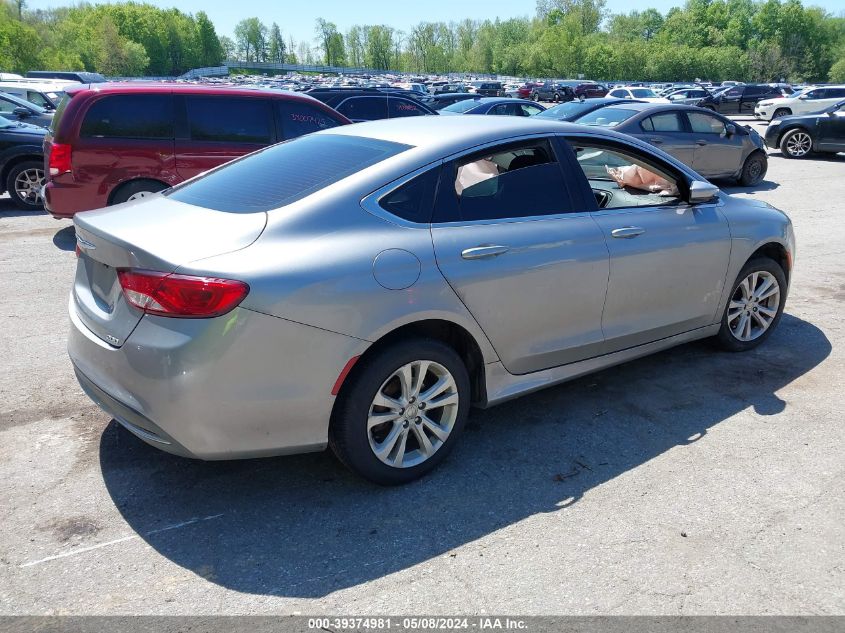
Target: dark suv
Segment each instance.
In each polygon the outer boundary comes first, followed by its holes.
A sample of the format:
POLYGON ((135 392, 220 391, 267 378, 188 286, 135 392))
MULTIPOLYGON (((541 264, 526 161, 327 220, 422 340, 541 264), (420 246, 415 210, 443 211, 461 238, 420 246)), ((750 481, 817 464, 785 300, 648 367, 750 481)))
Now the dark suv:
MULTIPOLYGON (((70 86, 54 117, 51 134, 44 139, 44 160, 48 180, 44 190, 45 205, 54 217, 72 217, 76 212, 103 207, 143 197, 167 188, 231 160, 275 143, 315 131, 350 123, 347 119, 320 102, 305 95, 279 91, 175 84, 106 84, 70 86)), ((244 183, 244 187, 254 187, 260 183, 244 183)))
POLYGON ((504 88, 502 83, 497 81, 474 81, 470 84, 475 94, 484 97, 500 97, 505 96, 504 88))
POLYGON ((576 96, 573 88, 561 82, 547 82, 549 81, 533 86, 530 98, 536 102, 541 101, 545 101, 562 102, 574 100, 576 96))
POLYGON ((755 106, 759 100, 790 96, 791 90, 782 86, 773 86, 765 84, 744 84, 732 87, 720 93, 710 95, 702 99, 697 105, 722 114, 729 114, 754 116, 755 106))
POLYGON ((437 112, 417 99, 393 91, 387 92, 376 89, 359 89, 333 88, 323 89, 318 88, 310 90, 307 94, 321 101, 334 109, 353 122, 358 122, 382 119, 437 114, 437 112))
POLYGON ((9 120, 0 116, 0 194, 7 190, 15 207, 26 210, 38 210, 42 208, 42 189, 44 177, 42 150, 43 139, 47 132, 45 128, 9 120))

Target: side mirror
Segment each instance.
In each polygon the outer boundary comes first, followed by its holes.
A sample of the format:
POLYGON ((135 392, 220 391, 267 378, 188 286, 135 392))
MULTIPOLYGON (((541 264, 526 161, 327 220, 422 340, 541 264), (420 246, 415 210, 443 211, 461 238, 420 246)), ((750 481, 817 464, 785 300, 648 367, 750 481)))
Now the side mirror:
POLYGON ((732 124, 727 124, 726 127, 726 134, 729 138, 735 134, 736 134, 737 130, 736 126, 732 124))
POLYGON ((20 118, 27 118, 31 116, 31 111, 24 107, 18 106, 13 109, 13 114, 20 118))
POLYGON ((696 204, 710 201, 717 196, 720 191, 718 187, 708 182, 695 180, 691 184, 689 190, 689 197, 688 202, 691 204, 696 204))

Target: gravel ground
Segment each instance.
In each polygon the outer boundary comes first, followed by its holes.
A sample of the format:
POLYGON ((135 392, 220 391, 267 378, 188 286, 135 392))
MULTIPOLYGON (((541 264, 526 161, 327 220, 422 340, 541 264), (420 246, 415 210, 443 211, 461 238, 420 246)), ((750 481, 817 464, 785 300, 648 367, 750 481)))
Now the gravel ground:
POLYGON ((70 223, 13 210, 7 198, 0 199, 0 491, 4 528, 0 534, 0 614, 407 614, 845 614, 845 380, 845 234, 838 216, 845 211, 845 156, 791 162, 772 151, 768 179, 755 189, 729 188, 738 196, 763 199, 789 212, 795 225, 799 248, 792 290, 780 328, 761 349, 741 356, 715 352, 705 343, 690 344, 472 415, 467 432, 449 460, 432 477, 400 489, 380 489, 352 477, 327 454, 227 463, 204 463, 172 457, 142 444, 89 402, 75 382, 65 351, 67 296, 74 272, 74 237, 70 223))

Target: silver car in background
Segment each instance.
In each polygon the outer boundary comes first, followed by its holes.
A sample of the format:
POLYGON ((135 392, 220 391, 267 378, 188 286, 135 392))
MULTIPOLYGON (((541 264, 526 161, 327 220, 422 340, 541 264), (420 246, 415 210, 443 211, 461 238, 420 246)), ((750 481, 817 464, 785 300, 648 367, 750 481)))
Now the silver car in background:
POLYGON ((768 337, 780 319, 788 289, 795 243, 789 218, 765 203, 731 198, 672 157, 641 141, 611 131, 534 118, 466 116, 385 120, 332 129, 264 149, 155 196, 75 217, 79 261, 69 308, 72 324, 68 351, 83 389, 106 411, 140 439, 172 453, 204 459, 231 459, 331 449, 350 469, 379 484, 402 484, 423 475, 443 460, 459 436, 471 405, 484 407, 694 339, 712 337, 730 351, 750 350, 768 337), (639 186, 617 185, 619 173, 640 178, 639 186))

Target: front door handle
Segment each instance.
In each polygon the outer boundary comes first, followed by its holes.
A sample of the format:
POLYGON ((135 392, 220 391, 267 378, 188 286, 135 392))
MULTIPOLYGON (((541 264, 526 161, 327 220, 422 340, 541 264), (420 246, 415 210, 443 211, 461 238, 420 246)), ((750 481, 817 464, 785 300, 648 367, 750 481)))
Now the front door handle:
POLYGON ((629 227, 624 227, 612 230, 611 234, 613 238, 624 239, 629 239, 634 238, 644 233, 645 233, 645 229, 641 227, 635 227, 631 226, 629 227))
POLYGON ((482 245, 462 250, 461 257, 466 260, 471 260, 489 258, 495 257, 505 253, 509 250, 509 246, 499 245, 482 245))
POLYGON ((700 140, 696 140, 696 144, 699 146, 704 146, 708 144, 706 140, 704 140, 698 139, 700 140))
POLYGON ((653 144, 660 144, 664 141, 660 138, 648 138, 649 142, 653 144))

